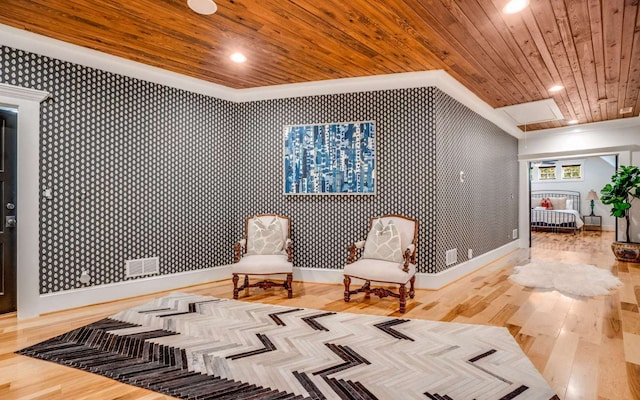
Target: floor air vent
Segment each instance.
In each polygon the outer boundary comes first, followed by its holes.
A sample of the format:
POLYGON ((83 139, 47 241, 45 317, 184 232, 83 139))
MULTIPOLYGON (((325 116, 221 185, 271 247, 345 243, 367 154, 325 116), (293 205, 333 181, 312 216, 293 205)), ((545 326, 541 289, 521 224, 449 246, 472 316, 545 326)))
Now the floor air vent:
POLYGON ((126 272, 126 277, 133 277, 154 274, 159 272, 159 257, 154 257, 152 258, 140 259, 132 260, 128 260, 125 262, 126 272))

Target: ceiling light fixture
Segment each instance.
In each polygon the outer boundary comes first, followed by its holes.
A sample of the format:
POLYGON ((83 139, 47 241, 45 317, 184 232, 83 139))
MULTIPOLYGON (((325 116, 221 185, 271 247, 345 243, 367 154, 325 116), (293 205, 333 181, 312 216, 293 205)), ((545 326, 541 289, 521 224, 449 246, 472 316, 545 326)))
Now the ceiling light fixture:
POLYGON ((190 8, 195 12, 199 14, 208 15, 215 13, 217 11, 217 7, 216 3, 212 0, 188 0, 187 3, 190 8))
POLYGON ((246 61, 247 59, 245 55, 241 53, 237 52, 236 52, 232 54, 231 53, 230 59, 234 62, 238 63, 242 63, 246 61))
POLYGON ((567 124, 572 125, 577 124, 579 121, 575 119, 573 119, 568 121, 567 120, 567 124))
POLYGON ((503 11, 506 14, 513 14, 521 11, 529 5, 529 0, 511 0, 504 6, 503 11))
POLYGON ((554 85, 547 90, 550 92, 557 92, 563 89, 564 87, 561 85, 554 85))

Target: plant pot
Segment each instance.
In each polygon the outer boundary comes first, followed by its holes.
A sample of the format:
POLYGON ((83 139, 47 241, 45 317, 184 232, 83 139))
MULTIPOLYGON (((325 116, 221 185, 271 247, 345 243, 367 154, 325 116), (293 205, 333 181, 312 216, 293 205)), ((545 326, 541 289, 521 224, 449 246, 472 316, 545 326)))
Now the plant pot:
POLYGON ((633 243, 621 242, 617 241, 612 243, 611 247, 615 256, 618 261, 640 263, 640 243, 633 243))

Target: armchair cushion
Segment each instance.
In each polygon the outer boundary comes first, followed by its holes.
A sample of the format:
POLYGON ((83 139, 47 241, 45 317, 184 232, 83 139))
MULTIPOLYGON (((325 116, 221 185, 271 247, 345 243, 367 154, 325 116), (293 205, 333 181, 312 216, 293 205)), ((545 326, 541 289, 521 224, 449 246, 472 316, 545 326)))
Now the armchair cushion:
POLYGON ((276 217, 267 225, 261 220, 255 217, 250 223, 248 228, 247 249, 246 255, 270 255, 283 254, 284 238, 280 221, 276 217))
POLYGON ((381 220, 377 220, 372 227, 366 240, 362 257, 366 259, 375 259, 399 263, 403 261, 403 255, 400 235, 393 221, 389 221, 385 227, 381 220))
POLYGON ((263 274, 292 273, 293 264, 287 261, 287 255, 245 255, 238 263, 232 264, 232 273, 245 274, 263 274))
POLYGON ((414 264, 408 264, 409 269, 408 272, 404 272, 402 263, 393 262, 373 259, 361 259, 351 264, 347 264, 344 268, 344 274, 352 277, 379 282, 384 282, 402 284, 406 284, 416 272, 416 268, 414 264))

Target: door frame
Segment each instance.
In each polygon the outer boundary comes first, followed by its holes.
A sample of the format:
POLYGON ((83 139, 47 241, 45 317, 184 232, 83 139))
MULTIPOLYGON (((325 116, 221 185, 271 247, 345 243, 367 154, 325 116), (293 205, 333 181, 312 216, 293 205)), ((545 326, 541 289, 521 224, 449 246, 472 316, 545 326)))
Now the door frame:
MULTIPOLYGON (((529 170, 529 163, 532 161, 586 157, 591 157, 607 155, 615 155, 617 160, 617 165, 630 165, 632 160, 632 152, 636 149, 632 146, 626 146, 626 149, 614 148, 606 148, 594 149, 591 151, 583 151, 550 153, 530 154, 524 155, 519 158, 519 168, 520 186, 519 196, 519 214, 520 248, 531 248, 530 220, 530 193, 529 170)), ((622 228, 616 218, 616 239, 622 228)))
POLYGON ((18 319, 35 317, 39 315, 39 282, 40 278, 39 267, 39 163, 40 103, 51 95, 48 92, 0 83, 0 103, 4 106, 18 109, 17 150, 16 203, 19 208, 19 216, 16 232, 17 304, 18 319))

